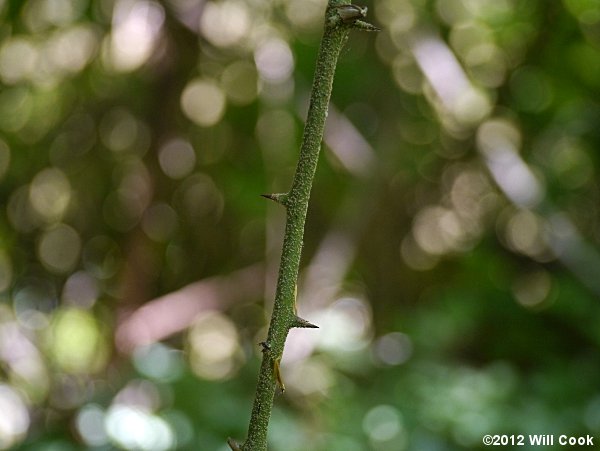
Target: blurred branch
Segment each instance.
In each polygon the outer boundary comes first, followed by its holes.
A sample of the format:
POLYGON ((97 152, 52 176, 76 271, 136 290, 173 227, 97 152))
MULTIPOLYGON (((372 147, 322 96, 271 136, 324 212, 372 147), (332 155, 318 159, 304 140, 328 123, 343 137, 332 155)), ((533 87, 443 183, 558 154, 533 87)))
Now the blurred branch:
POLYGON ((116 329, 116 346, 123 353, 130 353, 140 346, 147 345, 166 338, 189 327, 199 313, 214 310, 221 310, 239 301, 259 298, 263 291, 264 269, 262 265, 254 265, 225 276, 218 276, 193 283, 173 292, 152 300, 123 318, 116 329))
POLYGON ((585 241, 567 214, 556 208, 548 197, 545 186, 536 178, 535 171, 521 156, 514 136, 516 132, 499 117, 490 116, 491 103, 480 95, 448 45, 440 37, 428 32, 422 32, 414 35, 411 40, 411 48, 417 63, 445 109, 455 122, 465 127, 477 128, 478 146, 483 162, 494 180, 506 198, 517 208, 535 213, 542 219, 541 238, 557 259, 562 263, 596 295, 600 294, 600 285, 597 268, 600 267, 600 252, 590 243, 585 241), (469 108, 463 107, 469 102, 473 104, 469 108))
POLYGON ((485 164, 497 185, 507 198, 519 209, 535 212, 542 219, 541 238, 556 258, 596 295, 600 295, 600 281, 598 268, 600 268, 600 254, 595 247, 584 239, 577 227, 566 213, 555 207, 547 195, 545 187, 536 177, 534 171, 521 156, 516 144, 507 135, 505 128, 498 119, 491 119, 478 128, 478 148, 485 164))
POLYGON ((319 156, 338 57, 352 27, 370 30, 377 30, 360 20, 366 15, 366 8, 345 4, 338 0, 329 0, 325 15, 324 32, 317 60, 309 108, 298 162, 291 189, 288 193, 264 196, 283 205, 286 209, 286 227, 273 311, 267 339, 263 344, 263 358, 247 438, 241 447, 230 439, 229 444, 232 450, 241 449, 245 451, 265 451, 267 447, 267 431, 277 382, 284 391, 279 372, 279 364, 289 330, 294 327, 313 327, 309 323, 296 316, 296 299, 298 275, 308 203, 319 156))
POLYGON ((332 104, 329 111, 327 127, 325 131, 325 141, 331 151, 336 157, 345 169, 352 175, 363 179, 373 172, 373 168, 375 164, 376 156, 374 150, 365 138, 345 115, 340 113, 332 104))

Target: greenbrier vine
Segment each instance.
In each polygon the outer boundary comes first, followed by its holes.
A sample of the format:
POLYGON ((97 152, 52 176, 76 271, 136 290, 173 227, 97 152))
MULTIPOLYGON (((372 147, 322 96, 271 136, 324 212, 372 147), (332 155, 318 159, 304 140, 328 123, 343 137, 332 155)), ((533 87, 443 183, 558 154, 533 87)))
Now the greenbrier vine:
POLYGON ((301 146, 299 159, 291 188, 287 193, 263 195, 286 208, 286 226, 274 305, 267 340, 261 343, 263 357, 247 437, 241 446, 232 439, 227 440, 232 451, 267 451, 267 433, 276 387, 285 390, 279 371, 279 365, 290 328, 311 328, 318 327, 297 316, 296 309, 297 280, 303 242, 304 228, 312 184, 317 165, 338 56, 352 28, 362 29, 368 31, 378 31, 376 27, 361 20, 366 16, 367 8, 348 4, 341 0, 328 0, 325 16, 324 31, 317 60, 308 113, 301 146))

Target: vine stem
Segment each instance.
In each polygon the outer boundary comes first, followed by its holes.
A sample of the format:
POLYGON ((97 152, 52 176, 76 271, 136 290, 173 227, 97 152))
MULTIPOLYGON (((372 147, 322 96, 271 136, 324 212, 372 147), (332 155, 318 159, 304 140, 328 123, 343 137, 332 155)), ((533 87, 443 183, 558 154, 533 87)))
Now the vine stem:
POLYGON ((291 188, 288 193, 263 195, 286 207, 286 225, 274 304, 267 339, 262 345, 263 356, 247 437, 243 444, 239 445, 232 439, 227 440, 233 451, 267 451, 267 433, 275 392, 278 384, 283 392, 284 387, 279 374, 279 365, 283 352, 286 339, 290 329, 296 327, 317 327, 296 315, 296 289, 303 242, 304 229, 311 190, 319 156, 338 57, 351 29, 357 28, 375 32, 376 28, 360 19, 366 14, 366 8, 352 7, 342 0, 328 0, 325 16, 324 31, 317 59, 306 123, 303 135, 299 158, 291 188))

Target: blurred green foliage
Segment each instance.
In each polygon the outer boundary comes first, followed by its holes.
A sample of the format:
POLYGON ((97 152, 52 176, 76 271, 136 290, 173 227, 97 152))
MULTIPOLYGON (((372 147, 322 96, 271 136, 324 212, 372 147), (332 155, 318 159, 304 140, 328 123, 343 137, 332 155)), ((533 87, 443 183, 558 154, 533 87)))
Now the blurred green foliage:
MULTIPOLYGON (((318 331, 294 331, 289 337, 282 366, 287 392, 277 398, 269 434, 272 450, 483 450, 483 434, 595 434, 600 441, 600 303, 598 147, 600 143, 600 3, 595 0, 375 0, 369 4, 369 18, 384 30, 380 34, 352 34, 339 64, 323 151, 309 210, 298 304, 302 316, 321 326, 318 331)), ((244 438, 254 392, 261 341, 266 336, 285 215, 258 194, 287 190, 293 174, 322 24, 324 0, 247 1, 155 0, 0 0, 0 170, 2 205, 0 231, 0 448, 27 450, 125 449, 148 450, 226 450, 226 436, 244 438)))

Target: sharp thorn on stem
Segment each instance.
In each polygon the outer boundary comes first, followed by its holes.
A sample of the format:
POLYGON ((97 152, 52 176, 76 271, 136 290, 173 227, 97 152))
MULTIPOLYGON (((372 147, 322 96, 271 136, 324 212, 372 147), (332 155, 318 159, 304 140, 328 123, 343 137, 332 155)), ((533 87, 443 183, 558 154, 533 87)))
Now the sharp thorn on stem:
POLYGON ((282 205, 286 206, 287 198, 288 197, 287 193, 271 193, 267 194, 261 194, 262 197, 269 199, 273 201, 282 205))
POLYGON ((354 29, 355 28, 360 30, 372 32, 376 32, 381 31, 381 29, 367 22, 365 22, 361 20, 356 20, 352 25, 354 29))
POLYGON ((296 315, 293 321, 292 327, 297 328, 319 328, 319 326, 315 325, 304 319, 297 316, 296 315))

